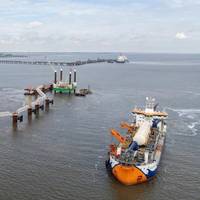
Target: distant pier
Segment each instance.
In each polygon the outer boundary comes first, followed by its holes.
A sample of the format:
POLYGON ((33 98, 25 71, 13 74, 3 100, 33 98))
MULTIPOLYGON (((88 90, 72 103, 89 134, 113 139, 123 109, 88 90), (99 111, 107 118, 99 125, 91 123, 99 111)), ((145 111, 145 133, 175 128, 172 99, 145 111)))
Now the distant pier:
POLYGON ((66 66, 75 66, 88 64, 97 63, 101 63, 105 62, 110 63, 117 62, 113 59, 101 59, 100 58, 93 60, 89 59, 84 61, 80 61, 80 60, 72 62, 67 62, 51 61, 33 61, 17 60, 6 60, 2 59, 0 60, 0 64, 20 64, 37 65, 48 65, 61 66, 59 65, 66 66))

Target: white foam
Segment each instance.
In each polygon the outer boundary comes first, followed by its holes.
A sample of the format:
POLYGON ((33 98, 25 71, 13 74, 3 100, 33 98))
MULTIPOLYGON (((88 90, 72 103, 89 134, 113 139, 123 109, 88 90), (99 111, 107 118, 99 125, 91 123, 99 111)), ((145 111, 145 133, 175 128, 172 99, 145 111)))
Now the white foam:
POLYGON ((200 95, 200 93, 199 92, 187 91, 183 91, 186 93, 192 94, 198 96, 200 95))
POLYGON ((177 112, 180 117, 184 115, 188 115, 189 116, 188 118, 194 118, 194 116, 190 115, 193 114, 200 114, 200 109, 179 109, 167 108, 165 109, 171 110, 175 112, 177 112), (191 114, 189 115, 187 114, 191 114))
POLYGON ((192 115, 188 115, 187 118, 189 119, 193 119, 196 118, 192 115))
POLYGON ((189 130, 190 128, 193 134, 191 135, 196 136, 198 133, 198 128, 197 130, 196 126, 200 125, 200 121, 196 122, 194 122, 189 125, 188 126, 189 130))
POLYGON ((190 113, 200 113, 200 109, 171 109, 171 110, 182 113, 187 113, 185 114, 190 113))
POLYGON ((191 63, 175 62, 158 61, 130 61, 126 64, 138 64, 153 65, 159 65, 172 66, 176 65, 177 66, 184 66, 182 65, 187 66, 189 65, 192 66, 190 65, 195 66, 199 66, 199 63, 192 63, 191 65, 191 63))
POLYGON ((198 126, 199 122, 193 122, 192 124, 188 125, 189 130, 190 129, 194 129, 197 124, 198 126))
POLYGON ((101 159, 104 157, 100 155, 100 156, 97 157, 101 159))
POLYGON ((193 137, 197 135, 197 131, 194 130, 190 133, 176 133, 176 135, 185 136, 189 137, 193 137))
POLYGON ((185 118, 187 118, 187 120, 180 120, 185 124, 188 129, 188 133, 187 134, 181 133, 182 134, 178 133, 177 133, 178 135, 191 136, 195 136, 197 135, 199 131, 197 127, 200 126, 200 122, 199 118, 200 113, 200 109, 180 109, 166 108, 168 109, 178 113, 178 116, 184 119, 185 118))

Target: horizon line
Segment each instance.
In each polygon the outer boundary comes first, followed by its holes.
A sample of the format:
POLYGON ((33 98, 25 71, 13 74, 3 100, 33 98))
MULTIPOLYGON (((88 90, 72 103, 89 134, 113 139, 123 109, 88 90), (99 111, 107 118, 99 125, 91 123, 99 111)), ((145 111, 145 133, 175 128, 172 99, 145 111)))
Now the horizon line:
POLYGON ((143 52, 127 51, 104 51, 106 52, 102 51, 0 51, 0 53, 116 53, 120 54, 121 53, 125 53, 130 54, 128 53, 137 54, 200 54, 200 52, 143 52))

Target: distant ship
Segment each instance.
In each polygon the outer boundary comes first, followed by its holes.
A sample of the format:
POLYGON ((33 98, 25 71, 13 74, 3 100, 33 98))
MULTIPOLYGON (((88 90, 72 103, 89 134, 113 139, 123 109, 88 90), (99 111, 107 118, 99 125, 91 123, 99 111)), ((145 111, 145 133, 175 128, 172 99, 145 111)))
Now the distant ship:
POLYGON ((146 97, 146 109, 135 108, 132 112, 134 118, 133 122, 129 124, 125 122, 121 123, 121 128, 127 129, 127 132, 125 136, 123 136, 117 131, 111 128, 111 134, 118 142, 118 144, 113 143, 110 145, 110 149, 108 153, 108 159, 106 162, 106 166, 111 172, 118 181, 125 185, 132 185, 144 182, 149 180, 154 177, 157 172, 163 149, 166 134, 166 130, 167 126, 165 120, 169 115, 165 112, 161 112, 156 110, 157 104, 155 106, 155 99, 146 97))
POLYGON ((116 62, 119 63, 124 63, 128 62, 128 58, 124 55, 121 54, 117 57, 116 62))

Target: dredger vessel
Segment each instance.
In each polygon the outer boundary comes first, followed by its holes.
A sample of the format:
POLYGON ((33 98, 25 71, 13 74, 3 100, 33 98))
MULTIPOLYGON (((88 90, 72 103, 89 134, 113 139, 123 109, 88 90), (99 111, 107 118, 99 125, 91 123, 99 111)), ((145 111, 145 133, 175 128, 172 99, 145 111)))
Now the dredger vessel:
POLYGON ((106 162, 106 167, 110 170, 117 180, 126 185, 132 185, 140 183, 147 181, 152 178, 156 174, 159 164, 165 140, 166 132, 167 125, 165 121, 168 116, 166 112, 157 111, 158 104, 155 104, 155 99, 146 97, 146 106, 144 109, 136 108, 132 111, 133 119, 131 123, 122 122, 120 127, 127 130, 126 135, 122 136, 119 132, 113 129, 110 131, 112 136, 117 139, 118 143, 116 144, 114 143, 110 144, 110 148, 108 154, 108 159, 106 162))

